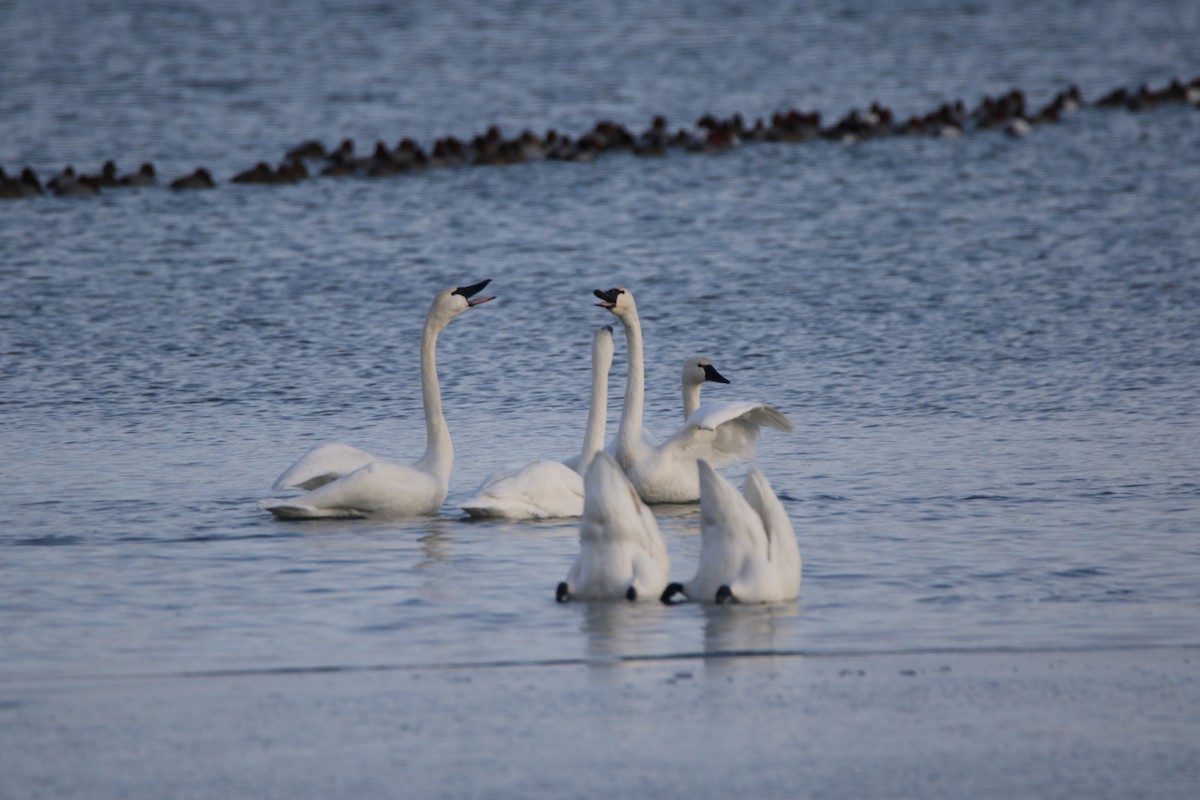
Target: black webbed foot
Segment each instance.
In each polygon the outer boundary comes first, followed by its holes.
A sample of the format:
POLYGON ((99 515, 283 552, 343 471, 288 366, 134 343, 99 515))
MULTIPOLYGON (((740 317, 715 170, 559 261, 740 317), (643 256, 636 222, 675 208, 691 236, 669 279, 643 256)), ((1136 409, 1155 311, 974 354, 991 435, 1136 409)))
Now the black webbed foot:
POLYGON ((721 585, 716 593, 715 600, 716 604, 724 604, 726 601, 733 602, 735 599, 729 586, 727 585, 721 585))
POLYGON ((684 594, 684 590, 682 584, 675 582, 668 585, 660 596, 660 601, 665 604, 672 605, 672 598, 678 594, 684 594))
POLYGON ((557 587, 555 596, 556 602, 562 603, 568 601, 569 597, 568 584, 565 582, 560 582, 557 587))
POLYGON ((636 601, 638 596, 635 588, 631 585, 626 592, 625 596, 628 601, 636 601))

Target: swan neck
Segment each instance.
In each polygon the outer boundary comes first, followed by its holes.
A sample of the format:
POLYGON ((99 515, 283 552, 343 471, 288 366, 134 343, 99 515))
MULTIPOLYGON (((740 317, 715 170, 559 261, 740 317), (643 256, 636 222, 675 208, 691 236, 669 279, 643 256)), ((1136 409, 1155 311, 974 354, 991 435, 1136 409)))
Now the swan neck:
POLYGON ((427 319, 422 336, 420 361, 422 394, 427 437, 427 447, 419 464, 423 469, 436 475, 444 482, 448 483, 454 459, 451 437, 443 412, 436 361, 436 347, 438 336, 444 325, 439 325, 432 319, 427 319))
POLYGON ((603 448, 607 417, 607 387, 611 363, 602 363, 594 361, 592 369, 592 389, 587 424, 578 472, 585 474, 592 458, 603 448))
POLYGON ((644 395, 644 368, 643 341, 639 318, 635 310, 622 319, 627 338, 628 354, 628 376, 618 436, 618 461, 624 469, 628 467, 632 457, 643 443, 642 434, 644 395))
POLYGON ((685 421, 699 408, 702 384, 696 383, 691 383, 684 381, 682 384, 682 395, 683 415, 685 421))

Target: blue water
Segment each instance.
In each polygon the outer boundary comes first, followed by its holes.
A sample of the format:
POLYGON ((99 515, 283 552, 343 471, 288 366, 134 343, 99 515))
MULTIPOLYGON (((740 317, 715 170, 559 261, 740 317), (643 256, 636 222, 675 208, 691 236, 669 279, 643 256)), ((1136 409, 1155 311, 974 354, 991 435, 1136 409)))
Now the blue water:
MULTIPOLYGON (((42 198, 0 204, 0 676, 154 674, 216 669, 500 662, 753 650, 814 653, 1200 644, 1200 215, 1200 110, 1177 104, 1146 112, 1086 109, 1020 140, 982 131, 951 141, 899 137, 861 143, 750 144, 725 154, 436 170, 386 180, 318 179, 292 186, 232 186, 231 174, 306 139, 375 141, 554 128, 578 134, 605 117, 641 130, 657 112, 684 126, 707 112, 761 117, 797 105, 831 120, 878 98, 904 116, 1020 86, 1037 105, 1074 81, 1091 100, 1114 87, 1200 75, 1200 8, 1194 3, 931 3, 755 4, 696 2, 601 4, 568 11, 543 3, 2 3, 0 15, 0 164, 41 172, 152 160, 167 179, 205 164, 222 184, 213 192, 109 191, 96 198, 42 198), (618 284, 636 292, 647 336, 648 425, 662 433, 678 423, 678 365, 701 352, 734 382, 705 396, 770 401, 798 423, 793 434, 764 434, 758 464, 785 500, 805 561, 800 602, 757 608, 556 606, 552 596, 579 549, 574 523, 466 522, 455 508, 496 465, 576 453, 586 413, 590 333, 612 320, 590 293, 618 284), (440 339, 439 364, 457 460, 448 503, 436 519, 281 523, 255 507, 277 475, 314 442, 342 440, 404 461, 423 450, 417 347, 424 312, 437 289, 490 277, 499 299, 456 322, 440 339)), ((697 509, 657 508, 678 580, 691 576, 699 550, 697 509)), ((610 431, 618 420, 626 351, 618 330, 610 431)))

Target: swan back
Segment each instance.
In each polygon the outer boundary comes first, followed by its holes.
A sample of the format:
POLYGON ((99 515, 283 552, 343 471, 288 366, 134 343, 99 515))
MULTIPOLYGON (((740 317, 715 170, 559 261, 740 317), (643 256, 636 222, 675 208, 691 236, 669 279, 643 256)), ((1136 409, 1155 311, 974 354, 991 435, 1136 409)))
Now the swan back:
POLYGON ((600 451, 592 461, 586 473, 584 508, 580 526, 580 556, 559 591, 559 599, 599 600, 606 599, 652 599, 659 596, 668 581, 669 561, 665 544, 655 519, 610 455, 600 451))

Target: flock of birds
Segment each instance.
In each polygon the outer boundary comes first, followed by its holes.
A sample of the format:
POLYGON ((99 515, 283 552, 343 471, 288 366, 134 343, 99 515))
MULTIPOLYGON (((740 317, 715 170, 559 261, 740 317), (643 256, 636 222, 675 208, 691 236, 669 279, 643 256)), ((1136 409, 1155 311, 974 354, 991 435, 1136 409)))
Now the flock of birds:
MULTIPOLYGON (((528 130, 509 140, 494 126, 467 141, 451 136, 439 138, 428 151, 411 138, 403 138, 393 149, 380 140, 370 153, 359 154, 351 138, 328 150, 320 141, 308 141, 288 151, 276 167, 262 161, 230 178, 234 184, 294 184, 316 175, 335 176, 389 177, 431 168, 472 165, 504 165, 536 160, 589 161, 608 152, 631 152, 637 156, 662 157, 674 150, 708 153, 722 152, 751 141, 802 142, 818 138, 848 143, 887 136, 932 136, 952 139, 971 129, 999 129, 1013 136, 1026 136, 1036 126, 1056 123, 1086 104, 1079 89, 1072 85, 1039 110, 1029 106, 1024 93, 1017 88, 998 98, 987 96, 970 112, 961 100, 945 103, 930 113, 898 119, 891 109, 874 101, 866 111, 853 110, 831 125, 823 126, 820 113, 791 110, 773 114, 769 123, 760 118, 748 125, 740 113, 723 120, 707 114, 692 127, 671 131, 665 118, 657 115, 647 129, 637 135, 617 122, 601 121, 578 138, 552 130, 541 136, 528 130)), ((158 185, 158 175, 152 163, 145 163, 133 173, 121 174, 111 159, 96 173, 79 173, 70 165, 44 183, 29 166, 10 176, 0 166, 0 199, 19 199, 51 193, 60 196, 90 196, 107 189, 158 185)), ((1097 100, 1093 106, 1143 111, 1165 103, 1186 103, 1200 108, 1200 75, 1186 83, 1175 78, 1164 89, 1118 87, 1097 100)), ((167 182, 170 189, 212 189, 218 184, 208 169, 202 167, 167 182)))
MULTIPOLYGON (((644 368, 642 328, 633 294, 626 288, 594 291, 600 306, 615 314, 624 328, 629 354, 625 396, 617 436, 605 446, 608 381, 614 353, 613 330, 607 325, 596 331, 592 344, 592 391, 582 451, 565 461, 543 460, 492 474, 461 507, 469 516, 517 519, 580 517, 580 556, 556 591, 556 600, 660 599, 667 604, 679 596, 699 602, 771 602, 795 599, 800 594, 801 560, 795 533, 784 507, 762 473, 751 467, 742 494, 714 469, 736 460, 753 458, 762 426, 788 431, 795 427, 783 413, 765 403, 738 401, 700 403, 701 388, 705 382, 729 383, 708 359, 696 355, 685 362, 681 377, 685 424, 661 443, 643 428, 644 368), (699 502, 701 511, 701 553, 697 574, 685 583, 668 583, 670 563, 665 542, 649 504, 699 502)), ((448 494, 455 453, 443 410, 436 361, 437 337, 459 314, 495 298, 479 295, 490 280, 471 285, 444 289, 435 296, 426 318, 421 339, 420 366, 427 449, 412 465, 396 464, 344 443, 327 443, 312 448, 275 480, 274 490, 300 489, 299 496, 263 501, 259 506, 282 520, 437 515, 448 494)))

